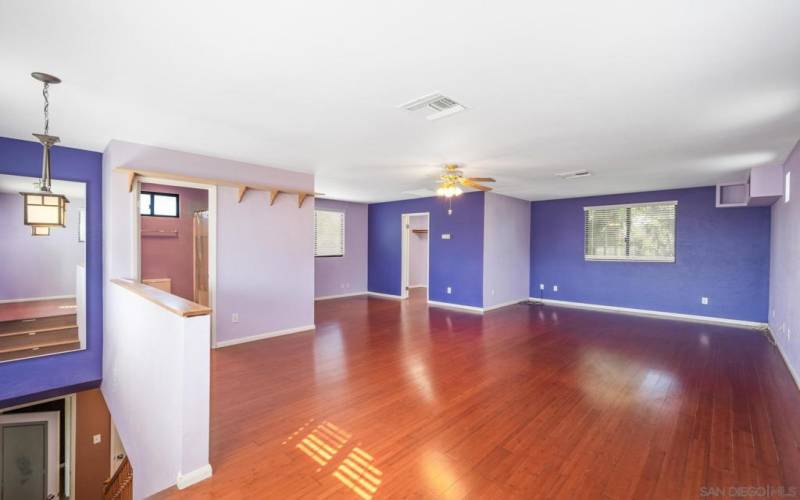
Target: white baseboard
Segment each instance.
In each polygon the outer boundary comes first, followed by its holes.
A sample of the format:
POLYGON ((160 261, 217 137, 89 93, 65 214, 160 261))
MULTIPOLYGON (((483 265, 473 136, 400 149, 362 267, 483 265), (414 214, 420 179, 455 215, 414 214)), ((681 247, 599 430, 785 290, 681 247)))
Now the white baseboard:
POLYGON ((366 293, 370 296, 381 298, 385 298, 397 300, 401 300, 404 298, 399 295, 386 294, 382 293, 374 292, 370 291, 366 293))
POLYGON ((274 331, 251 336, 217 342, 215 348, 221 348, 239 344, 251 342, 276 337, 286 335, 312 330, 316 329, 314 324, 287 329, 274 331))
POLYGON ((38 297, 30 298, 12 299, 4 300, 0 300, 0 304, 9 303, 29 302, 36 301, 50 300, 73 299, 77 297, 74 295, 60 295, 56 296, 38 297))
POLYGON ((408 287, 409 289, 414 288, 427 288, 427 285, 422 284, 420 285, 409 285, 408 287))
POLYGON ((484 309, 480 307, 457 304, 435 301, 428 300, 427 302, 429 306, 448 308, 461 310, 476 313, 482 314, 484 311, 484 309))
POLYGON ((342 298, 358 296, 366 295, 369 292, 363 291, 359 292, 356 292, 343 294, 323 296, 321 297, 317 297, 313 300, 318 301, 342 298))
POLYGON ((615 312, 619 313, 658 317, 707 323, 717 324, 754 329, 762 329, 768 326, 766 323, 697 315, 631 308, 566 301, 551 299, 542 299, 531 297, 528 300, 535 301, 540 301, 546 305, 550 305, 615 312))
POLYGON ((528 297, 524 297, 518 299, 506 302, 483 308, 483 311, 486 312, 518 304, 521 302, 528 300, 528 297))
POLYGON ((212 475, 212 468, 210 464, 205 465, 186 474, 178 474, 176 485, 178 489, 184 489, 199 482, 211 477, 212 475))
MULTIPOLYGON (((800 377, 790 363, 789 359, 784 351, 780 341, 773 335, 778 351, 783 359, 784 363, 788 369, 795 383, 800 391, 800 377)), ((772 331, 771 327, 770 329, 771 333, 772 331)))

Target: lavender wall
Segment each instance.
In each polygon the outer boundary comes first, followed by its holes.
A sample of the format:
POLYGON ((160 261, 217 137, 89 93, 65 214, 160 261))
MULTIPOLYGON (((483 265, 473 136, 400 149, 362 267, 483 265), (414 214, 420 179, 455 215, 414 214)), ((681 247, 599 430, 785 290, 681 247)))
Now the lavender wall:
MULTIPOLYGON (((241 203, 237 203, 237 188, 221 186, 217 189, 217 247, 216 300, 214 316, 217 342, 231 342, 258 335, 292 329, 311 327, 314 321, 313 204, 308 201, 299 209, 296 196, 280 195, 271 207, 268 192, 248 191, 241 203), (231 322, 233 312, 239 315, 239 323, 231 322)), ((107 176, 104 184, 106 205, 104 250, 106 258, 106 274, 111 278, 132 276, 132 204, 125 174, 113 172, 114 167, 125 166, 170 173, 273 185, 286 188, 314 191, 314 175, 277 169, 115 140, 109 144, 103 157, 103 169, 107 176)))
POLYGON ((142 279, 171 278, 172 293, 192 301, 194 300, 194 239, 193 212, 208 209, 208 190, 150 184, 141 184, 142 191, 179 194, 179 218, 165 217, 141 216, 141 275, 142 279), (166 236, 155 231, 176 231, 176 236, 166 236))
MULTIPOLYGON (((424 233, 414 233, 412 232, 409 239, 409 287, 427 287, 428 283, 428 249, 429 235, 424 233)), ((410 229, 428 229, 428 216, 413 216, 409 218, 410 229)))
POLYGON ((0 268, 0 301, 73 295, 76 293, 76 267, 84 263, 85 242, 78 242, 79 211, 84 207, 84 201, 71 197, 67 208, 67 228, 52 229, 48 237, 33 237, 29 226, 22 224, 24 208, 20 194, 0 193, 0 234, 3 238, 3 243, 0 247, 0 262, 4 263, 0 268))
POLYGON ((777 201, 772 207, 771 253, 770 260, 770 328, 797 382, 800 383, 800 324, 800 142, 785 161, 784 170, 791 173, 790 201, 785 203, 785 197, 777 201))
MULTIPOLYGON (((0 407, 61 395, 99 385, 102 371, 102 267, 102 186, 101 153, 62 147, 55 147, 52 152, 53 178, 86 183, 87 241, 86 245, 87 281, 87 345, 85 350, 62 354, 4 363, 0 363, 0 407)), ((41 166, 41 146, 37 143, 4 138, 0 138, 0 173, 35 177, 39 177, 41 166)))
POLYGON ((355 203, 324 199, 315 199, 315 208, 341 211, 345 213, 345 255, 341 257, 323 257, 315 258, 315 297, 319 298, 346 294, 363 293, 367 292, 367 262, 368 258, 367 241, 367 227, 368 209, 366 204, 355 203))
POLYGON ((531 232, 531 296, 539 297, 538 284, 545 283, 544 298, 761 322, 767 321, 770 249, 770 211, 768 207, 746 208, 714 208, 714 187, 698 188, 537 202, 532 203, 531 232), (583 206, 677 200, 676 263, 606 262, 586 262, 583 256, 583 206), (701 296, 709 297, 709 305, 700 305, 701 296), (553 285, 558 285, 560 291, 552 292, 553 285))
POLYGON ((485 308, 527 299, 529 295, 530 261, 530 247, 531 213, 530 202, 493 193, 486 193, 485 199, 483 304, 485 308))
POLYGON ((369 291, 400 296, 402 237, 401 215, 405 213, 415 213, 430 212, 430 275, 429 300, 478 307, 482 306, 484 196, 481 192, 464 194, 453 201, 453 215, 447 215, 447 200, 433 197, 373 204, 369 205, 368 236, 369 240, 368 281, 369 291), (443 233, 451 234, 451 240, 440 239, 443 233), (452 294, 446 294, 446 286, 452 287, 452 294))

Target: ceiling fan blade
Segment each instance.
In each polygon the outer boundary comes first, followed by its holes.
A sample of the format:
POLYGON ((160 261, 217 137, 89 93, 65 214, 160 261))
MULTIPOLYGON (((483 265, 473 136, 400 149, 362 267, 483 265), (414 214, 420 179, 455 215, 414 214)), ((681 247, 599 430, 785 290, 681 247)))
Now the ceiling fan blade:
POLYGON ((479 182, 496 182, 496 180, 492 178, 484 177, 470 177, 469 180, 479 182))
POLYGON ((486 186, 484 186, 467 178, 463 178, 462 180, 461 178, 461 183, 466 186, 483 191, 489 191, 493 189, 493 188, 486 186))

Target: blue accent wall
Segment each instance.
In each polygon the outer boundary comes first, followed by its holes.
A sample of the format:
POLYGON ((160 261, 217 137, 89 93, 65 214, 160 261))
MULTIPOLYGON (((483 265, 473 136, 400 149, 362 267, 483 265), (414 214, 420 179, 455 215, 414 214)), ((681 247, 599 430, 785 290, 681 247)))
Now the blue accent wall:
POLYGON ((539 283, 545 283, 544 298, 613 306, 653 310, 761 322, 766 322, 768 317, 770 238, 770 207, 736 208, 716 208, 714 187, 697 188, 535 202, 531 206, 531 297, 539 297, 539 283), (676 263, 602 262, 584 260, 584 206, 663 201, 677 200, 676 241, 676 263), (709 304, 703 306, 700 302, 702 296, 709 297, 709 304), (553 293, 552 285, 558 285, 559 291, 553 293))
MULTIPOLYGON (((87 288, 87 345, 85 350, 30 359, 0 363, 0 408, 33 400, 58 396, 84 389, 99 386, 102 373, 102 202, 102 157, 100 153, 55 146, 52 151, 52 175, 54 179, 86 182, 86 204, 87 242, 86 246, 87 288)), ((34 177, 38 178, 41 174, 42 147, 39 143, 5 138, 0 138, 0 173, 34 177)), ((4 262, 0 265, 13 265, 13 262, 4 262)))
POLYGON ((478 307, 482 307, 484 215, 484 196, 482 192, 472 192, 452 200, 453 215, 447 215, 448 203, 445 199, 433 197, 373 204, 368 206, 368 291, 400 296, 401 279, 402 214, 430 212, 429 231, 430 252, 429 259, 429 300, 478 307), (451 234, 451 240, 440 239, 443 233, 451 234), (445 294, 448 286, 452 287, 452 295, 445 294))

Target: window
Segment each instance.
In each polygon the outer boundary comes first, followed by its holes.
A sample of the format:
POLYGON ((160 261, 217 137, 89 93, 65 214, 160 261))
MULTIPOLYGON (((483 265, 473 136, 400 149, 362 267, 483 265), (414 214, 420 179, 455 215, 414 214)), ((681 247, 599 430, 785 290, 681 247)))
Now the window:
POLYGON ((615 260, 636 261, 675 262, 675 239, 676 201, 622 205, 584 207, 585 223, 585 232, 584 249, 585 260, 615 260))
POLYGON ((140 214, 146 216, 173 217, 179 217, 179 195, 175 194, 148 192, 142 192, 140 196, 140 214))
POLYGON ((341 257, 344 255, 345 227, 345 214, 342 212, 323 210, 315 210, 315 257, 341 257))

